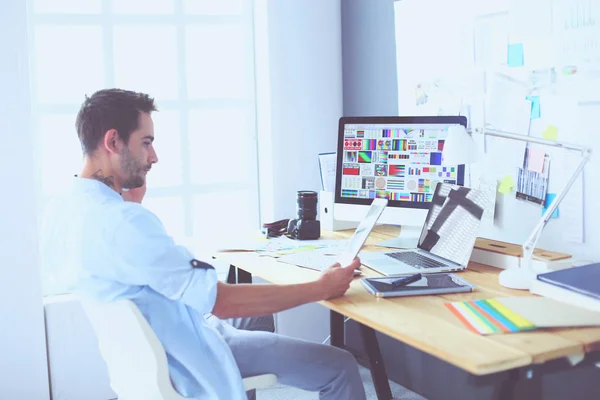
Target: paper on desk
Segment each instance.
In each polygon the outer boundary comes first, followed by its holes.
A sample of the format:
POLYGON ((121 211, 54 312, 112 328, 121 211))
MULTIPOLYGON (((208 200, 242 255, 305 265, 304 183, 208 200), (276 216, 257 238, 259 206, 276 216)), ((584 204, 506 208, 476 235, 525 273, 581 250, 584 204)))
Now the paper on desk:
POLYGON ((539 328, 560 327, 600 326, 600 313, 595 312, 565 304, 548 298, 540 297, 501 297, 498 298, 448 303, 444 304, 467 328, 476 333, 483 335, 526 331, 539 328))
POLYGON ((581 308, 557 301, 553 299, 542 297, 507 297, 505 298, 496 298, 497 301, 524 318, 532 322, 535 326, 540 328, 561 327, 592 326, 600 326, 600 313, 581 308))

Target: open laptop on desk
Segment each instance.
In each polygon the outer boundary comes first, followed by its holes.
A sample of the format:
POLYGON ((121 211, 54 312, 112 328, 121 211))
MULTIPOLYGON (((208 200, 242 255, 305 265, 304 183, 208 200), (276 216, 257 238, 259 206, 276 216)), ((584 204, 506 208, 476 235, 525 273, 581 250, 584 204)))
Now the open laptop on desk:
POLYGON ((438 183, 432 201, 432 205, 427 215, 419 240, 417 249, 380 252, 363 252, 359 254, 363 264, 385 275, 392 275, 406 273, 431 273, 457 271, 466 269, 472 252, 485 207, 493 206, 489 193, 446 183, 438 183))

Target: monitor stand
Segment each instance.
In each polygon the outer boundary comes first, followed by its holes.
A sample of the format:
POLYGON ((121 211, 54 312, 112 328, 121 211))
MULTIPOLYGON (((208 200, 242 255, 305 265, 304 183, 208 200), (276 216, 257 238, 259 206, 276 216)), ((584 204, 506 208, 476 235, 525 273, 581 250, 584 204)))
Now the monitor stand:
POLYGON ((422 227, 412 226, 402 226, 398 237, 377 243, 377 246, 381 246, 385 247, 405 249, 412 249, 417 248, 419 238, 421 234, 422 227))

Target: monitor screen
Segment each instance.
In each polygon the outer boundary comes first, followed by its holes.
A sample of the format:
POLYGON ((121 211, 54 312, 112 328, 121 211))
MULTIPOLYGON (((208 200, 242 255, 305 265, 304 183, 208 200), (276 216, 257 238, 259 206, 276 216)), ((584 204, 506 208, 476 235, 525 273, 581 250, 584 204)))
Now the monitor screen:
POLYGON ((340 121, 338 141, 336 180, 336 203, 357 204, 369 204, 373 198, 387 198, 390 206, 428 209, 438 182, 464 185, 464 165, 443 165, 442 152, 449 127, 453 125, 466 125, 466 117, 342 117, 340 121))

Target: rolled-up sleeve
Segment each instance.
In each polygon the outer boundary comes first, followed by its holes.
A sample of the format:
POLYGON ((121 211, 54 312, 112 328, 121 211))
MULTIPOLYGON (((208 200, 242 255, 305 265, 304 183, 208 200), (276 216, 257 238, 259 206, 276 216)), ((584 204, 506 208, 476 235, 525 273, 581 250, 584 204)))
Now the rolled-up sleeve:
POLYGON ((115 275, 111 278, 122 283, 150 287, 157 292, 172 300, 179 300, 201 313, 211 312, 214 307, 217 291, 217 276, 211 265, 197 260, 185 247, 176 245, 172 238, 168 235, 159 219, 149 211, 140 206, 135 206, 128 209, 123 220, 115 230, 111 241, 117 267, 112 270, 115 275))

